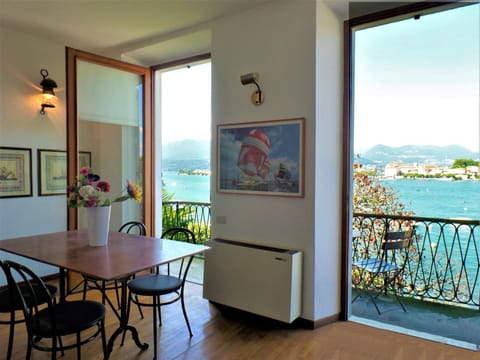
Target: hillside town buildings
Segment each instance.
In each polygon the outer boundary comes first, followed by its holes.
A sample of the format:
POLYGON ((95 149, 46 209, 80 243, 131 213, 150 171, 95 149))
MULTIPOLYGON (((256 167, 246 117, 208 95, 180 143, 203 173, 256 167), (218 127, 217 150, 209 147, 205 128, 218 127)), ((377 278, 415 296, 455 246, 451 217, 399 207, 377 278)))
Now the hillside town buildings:
POLYGON ((385 167, 383 177, 392 179, 401 178, 408 176, 431 177, 433 178, 450 177, 457 179, 465 180, 478 178, 480 175, 480 166, 468 166, 464 168, 451 168, 428 164, 407 163, 397 162, 390 162, 385 167))

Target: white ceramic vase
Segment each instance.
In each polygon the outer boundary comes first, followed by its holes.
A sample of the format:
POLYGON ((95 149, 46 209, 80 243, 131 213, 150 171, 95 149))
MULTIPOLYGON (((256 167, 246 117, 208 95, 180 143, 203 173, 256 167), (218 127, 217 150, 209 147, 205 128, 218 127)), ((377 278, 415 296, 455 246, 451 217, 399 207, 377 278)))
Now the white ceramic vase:
POLYGON ((89 246, 104 246, 108 244, 108 237, 110 217, 111 210, 111 206, 102 206, 96 207, 86 208, 88 232, 89 246))

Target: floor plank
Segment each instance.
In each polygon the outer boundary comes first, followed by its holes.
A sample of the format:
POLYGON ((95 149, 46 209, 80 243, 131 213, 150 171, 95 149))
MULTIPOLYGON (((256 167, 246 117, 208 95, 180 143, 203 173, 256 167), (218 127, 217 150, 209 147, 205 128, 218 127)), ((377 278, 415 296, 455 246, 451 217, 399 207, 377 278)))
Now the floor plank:
MULTIPOLYGON (((386 331, 351 322, 338 322, 313 330, 294 328, 277 322, 222 308, 213 304, 202 298, 202 286, 195 284, 187 284, 187 308, 194 336, 190 338, 181 311, 179 302, 162 308, 163 326, 158 330, 159 360, 197 360, 201 359, 222 360, 243 360, 247 359, 260 360, 318 359, 335 360, 363 360, 386 359, 399 360, 480 359, 480 353, 396 333, 386 331)), ((136 308, 132 308, 131 323, 138 329, 141 341, 149 343, 149 349, 140 352, 128 334, 125 346, 120 346, 120 336, 116 342, 110 359, 152 359, 153 354, 151 309, 144 308, 145 319, 141 320, 136 308)), ((24 324, 16 325, 15 338, 14 359, 24 359, 26 342, 24 324)), ((100 339, 82 347, 82 358, 89 360, 102 359, 100 339)), ((0 326, 0 358, 5 357, 5 352, 9 326, 0 326)), ((109 309, 107 319, 107 337, 116 329, 117 321, 109 309)), ((34 351, 32 360, 50 359, 48 354, 34 351)), ((75 351, 68 351, 62 359, 67 360, 76 359, 75 351)), ((95 291, 90 291, 88 295, 89 299, 100 300, 100 295, 95 291)))

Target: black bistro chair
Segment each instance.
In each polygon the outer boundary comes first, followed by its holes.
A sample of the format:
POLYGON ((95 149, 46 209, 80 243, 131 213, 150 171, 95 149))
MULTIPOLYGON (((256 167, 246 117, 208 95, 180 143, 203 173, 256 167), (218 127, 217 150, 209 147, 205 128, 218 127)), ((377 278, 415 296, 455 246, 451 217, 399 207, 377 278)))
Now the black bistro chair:
MULTIPOLYGON (((102 295, 102 301, 105 305, 105 301, 106 299, 113 308, 113 305, 110 299, 106 295, 106 290, 114 290, 116 296, 117 308, 120 308, 120 297, 119 292, 121 288, 121 284, 116 280, 106 281, 102 281, 91 277, 83 276, 83 301, 86 297, 87 290, 92 289, 101 291, 102 295)), ((118 231, 121 232, 142 236, 146 236, 146 229, 145 225, 141 222, 137 221, 130 221, 122 225, 118 231)))
MULTIPOLYGON (((26 322, 23 315, 17 319, 16 316, 16 312, 23 311, 23 303, 21 298, 16 293, 15 285, 10 279, 6 266, 0 259, 0 265, 5 275, 7 281, 7 285, 0 289, 0 313, 10 314, 9 320, 0 320, 0 324, 10 326, 7 353, 7 359, 11 359, 13 349, 14 333, 15 324, 26 322)), ((19 284, 20 289, 25 296, 27 306, 32 306, 33 302, 32 298, 29 297, 29 293, 23 284, 19 284)), ((46 285, 46 286, 50 294, 54 299, 57 293, 57 287, 50 285, 46 285)), ((47 299, 42 297, 38 292, 38 289, 34 288, 37 298, 37 302, 46 303, 47 299)))
MULTIPOLYGON (((157 359, 157 310, 158 312, 158 322, 160 326, 162 325, 161 316, 161 307, 176 302, 180 300, 184 317, 187 325, 190 337, 193 336, 185 307, 184 296, 184 288, 187 275, 194 256, 190 256, 177 261, 173 264, 168 266, 165 274, 161 273, 159 268, 156 269, 156 273, 138 276, 128 282, 128 286, 130 293, 128 307, 128 313, 129 315, 132 302, 140 306, 153 307, 153 330, 154 352, 154 359, 157 359), (152 302, 144 302, 143 297, 148 297, 152 298, 152 302)), ((176 227, 167 230, 161 236, 161 238, 183 241, 195 244, 196 242, 195 235, 189 230, 185 228, 176 227)))
POLYGON ((10 261, 4 261, 7 272, 8 281, 15 286, 17 296, 22 300, 23 310, 28 336, 26 359, 30 360, 32 349, 51 352, 51 359, 56 359, 57 352, 77 348, 77 359, 81 358, 80 346, 95 339, 99 334, 102 340, 103 356, 107 358, 106 336, 104 326, 105 306, 98 302, 84 300, 74 301, 61 301, 57 304, 42 279, 26 266, 10 261), (75 335, 75 343, 64 345, 62 341, 62 336, 75 335), (97 326, 96 332, 90 333, 82 338, 82 332, 97 326), (47 346, 41 339, 51 339, 51 346, 47 346), (18 279, 17 283, 12 279, 18 279))
POLYGON ((353 263, 353 269, 358 269, 364 282, 358 294, 352 302, 356 301, 360 296, 365 295, 371 299, 379 315, 382 315, 376 300, 382 293, 387 293, 389 289, 394 295, 404 312, 406 312, 406 309, 398 295, 399 280, 408 258, 408 252, 412 242, 413 230, 405 231, 387 231, 381 244, 381 250, 379 256, 358 261, 353 263))

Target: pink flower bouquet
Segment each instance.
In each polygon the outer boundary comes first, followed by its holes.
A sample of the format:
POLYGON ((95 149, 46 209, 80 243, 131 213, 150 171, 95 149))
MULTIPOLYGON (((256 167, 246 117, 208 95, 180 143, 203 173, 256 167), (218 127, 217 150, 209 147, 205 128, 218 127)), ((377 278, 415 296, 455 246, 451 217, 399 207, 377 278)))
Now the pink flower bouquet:
POLYGON ((133 199, 137 202, 140 202, 142 198, 142 188, 137 184, 128 180, 124 189, 125 194, 118 197, 112 201, 106 196, 110 191, 110 184, 106 181, 100 180, 100 176, 93 173, 91 168, 87 167, 82 167, 75 183, 75 184, 67 186, 68 206, 73 208, 88 207, 110 206, 112 202, 121 202, 129 199, 133 199))

